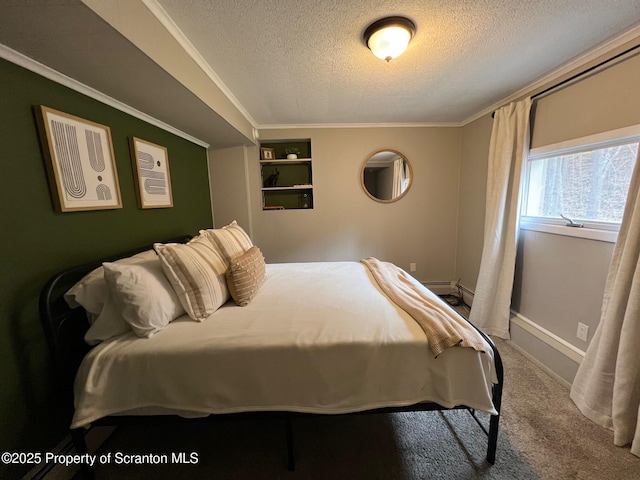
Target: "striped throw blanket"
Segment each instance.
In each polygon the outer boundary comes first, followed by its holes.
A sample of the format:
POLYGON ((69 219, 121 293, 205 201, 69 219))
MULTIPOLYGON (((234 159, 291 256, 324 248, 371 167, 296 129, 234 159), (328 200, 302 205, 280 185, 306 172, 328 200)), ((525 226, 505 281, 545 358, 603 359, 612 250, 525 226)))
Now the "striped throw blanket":
POLYGON ((426 288, 415 283, 404 270, 391 263, 381 261, 372 257, 360 261, 369 269, 379 286, 391 300, 415 319, 425 332, 430 349, 435 357, 450 347, 456 346, 472 348, 481 352, 485 352, 486 346, 480 334, 469 324, 448 307, 432 296, 426 288))

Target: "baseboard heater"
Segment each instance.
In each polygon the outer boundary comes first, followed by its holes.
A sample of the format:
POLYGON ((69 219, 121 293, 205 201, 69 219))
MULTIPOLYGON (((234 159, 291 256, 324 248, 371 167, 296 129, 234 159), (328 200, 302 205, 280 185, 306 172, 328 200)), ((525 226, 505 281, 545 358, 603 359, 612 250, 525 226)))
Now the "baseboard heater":
POLYGON ((422 282, 422 284, 432 291, 437 294, 450 293, 452 289, 452 281, 430 281, 428 282, 422 282))

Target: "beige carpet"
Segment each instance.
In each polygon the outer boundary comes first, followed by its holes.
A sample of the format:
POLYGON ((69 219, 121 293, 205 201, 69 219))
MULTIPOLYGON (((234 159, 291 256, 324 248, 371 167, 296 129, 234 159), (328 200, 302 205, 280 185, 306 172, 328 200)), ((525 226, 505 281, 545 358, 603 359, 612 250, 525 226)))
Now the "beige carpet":
POLYGON ((582 479, 586 480, 603 479, 640 479, 640 459, 630 453, 628 448, 616 447, 613 443, 613 433, 593 423, 581 414, 570 399, 568 389, 551 378, 548 374, 531 363, 510 346, 509 342, 496 340, 497 345, 505 364, 505 392, 501 422, 513 448, 521 452, 541 479, 582 479))
POLYGON ((463 411, 301 418, 294 421, 294 430, 297 467, 295 472, 286 471, 285 431, 283 422, 274 419, 230 421, 212 423, 120 427, 103 446, 100 453, 151 453, 196 452, 198 462, 194 465, 101 465, 95 471, 97 479, 172 479, 176 478, 241 479, 515 479, 617 479, 640 479, 640 459, 612 444, 612 433, 593 424, 579 413, 569 398, 567 389, 523 357, 506 342, 496 341, 505 365, 505 390, 496 465, 490 466, 485 460, 486 438, 469 414, 463 411))

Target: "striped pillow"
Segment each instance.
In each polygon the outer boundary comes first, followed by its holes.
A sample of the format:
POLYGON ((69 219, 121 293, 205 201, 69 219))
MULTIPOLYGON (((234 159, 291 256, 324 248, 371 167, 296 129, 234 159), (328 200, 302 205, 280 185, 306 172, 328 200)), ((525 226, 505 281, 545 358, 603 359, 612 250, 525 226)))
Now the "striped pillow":
POLYGON ((222 253, 228 263, 235 258, 243 254, 254 245, 247 233, 234 221, 228 225, 218 229, 201 230, 199 234, 207 236, 218 248, 222 253))
POLYGON ((246 306, 254 297, 265 280, 266 272, 266 267, 264 258, 262 253, 257 246, 253 246, 247 252, 231 261, 229 268, 226 273, 226 279, 230 294, 238 306, 246 306))
POLYGON ((201 321, 209 316, 228 300, 229 294, 226 284, 225 275, 227 264, 219 251, 206 237, 198 236, 186 244, 155 244, 154 248, 158 254, 164 271, 188 315, 196 321, 201 321))

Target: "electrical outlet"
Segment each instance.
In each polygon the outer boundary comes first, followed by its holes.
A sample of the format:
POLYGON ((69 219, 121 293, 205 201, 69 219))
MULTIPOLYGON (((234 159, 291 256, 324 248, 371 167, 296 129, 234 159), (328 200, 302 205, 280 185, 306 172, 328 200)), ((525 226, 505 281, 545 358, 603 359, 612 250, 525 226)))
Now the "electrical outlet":
POLYGON ((588 326, 584 324, 579 322, 578 325, 576 337, 579 339, 586 342, 588 339, 588 331, 589 327, 588 326))
POLYGON ((416 263, 410 263, 410 272, 415 272, 416 270, 416 263))

